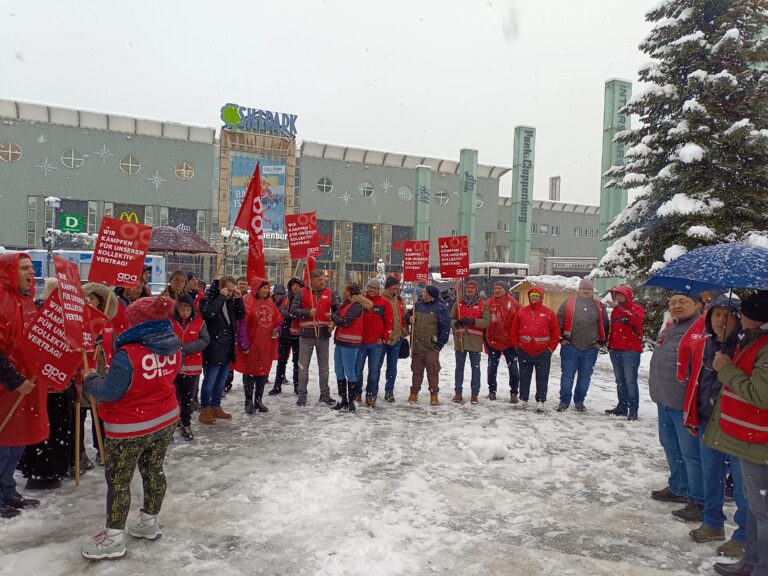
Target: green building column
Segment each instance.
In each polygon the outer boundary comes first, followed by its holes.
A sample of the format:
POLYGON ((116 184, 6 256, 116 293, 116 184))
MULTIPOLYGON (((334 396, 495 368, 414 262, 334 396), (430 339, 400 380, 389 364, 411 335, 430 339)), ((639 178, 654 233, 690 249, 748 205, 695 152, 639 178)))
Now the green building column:
POLYGON ((459 202, 458 225, 458 235, 466 235, 468 239, 470 261, 476 260, 475 247, 475 222, 477 199, 477 179, 478 151, 470 149, 461 149, 460 154, 459 179, 459 202))
POLYGON ((414 240, 430 240, 430 219, 431 179, 431 167, 426 165, 421 165, 416 167, 416 181, 415 185, 416 193, 414 196, 415 207, 414 214, 414 240))
POLYGON ((531 204, 533 199, 536 129, 532 127, 518 126, 514 132, 514 154, 512 192, 511 196, 512 206, 511 215, 509 260, 514 263, 529 264, 531 251, 531 233, 532 213, 531 204))

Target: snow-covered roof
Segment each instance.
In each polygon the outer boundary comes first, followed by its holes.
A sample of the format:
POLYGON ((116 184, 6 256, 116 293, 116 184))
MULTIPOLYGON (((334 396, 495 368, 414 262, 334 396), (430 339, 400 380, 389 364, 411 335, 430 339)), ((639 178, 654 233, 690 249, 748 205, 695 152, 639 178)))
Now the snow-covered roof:
MULTIPOLYGON (((347 146, 308 141, 304 141, 300 149, 302 157, 310 157, 360 163, 370 165, 414 169, 420 166, 428 166, 437 173, 458 175, 460 163, 455 160, 440 159, 413 154, 371 150, 347 146)), ((498 179, 511 170, 512 168, 478 164, 476 177, 498 179)))
MULTIPOLYGON (((601 207, 592 205, 569 203, 545 200, 532 200, 532 209, 559 212, 598 215, 601 207)), ((512 201, 511 197, 503 196, 499 196, 498 203, 499 206, 512 206, 512 201)))
POLYGON ((528 276, 522 281, 513 286, 513 289, 527 283, 533 284, 542 287, 547 292, 559 292, 571 290, 578 291, 578 286, 581 280, 581 277, 565 277, 557 275, 540 275, 538 276, 528 276))

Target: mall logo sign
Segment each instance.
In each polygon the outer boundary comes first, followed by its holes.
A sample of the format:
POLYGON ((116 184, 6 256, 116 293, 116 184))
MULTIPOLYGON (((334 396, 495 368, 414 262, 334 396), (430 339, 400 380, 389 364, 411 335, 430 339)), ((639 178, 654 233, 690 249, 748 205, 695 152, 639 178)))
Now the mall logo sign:
POLYGON ((297 115, 266 111, 258 109, 243 107, 233 103, 228 103, 222 106, 220 116, 226 127, 235 132, 239 130, 254 132, 277 132, 295 136, 297 132, 296 125, 297 115))

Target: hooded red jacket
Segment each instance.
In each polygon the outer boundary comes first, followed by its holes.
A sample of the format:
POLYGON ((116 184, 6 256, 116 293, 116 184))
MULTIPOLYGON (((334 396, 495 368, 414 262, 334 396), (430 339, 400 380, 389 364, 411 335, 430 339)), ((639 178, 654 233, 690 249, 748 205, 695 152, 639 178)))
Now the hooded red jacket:
POLYGON ((498 298, 491 296, 486 302, 489 312, 490 320, 490 324, 485 330, 485 338, 488 345, 495 350, 505 350, 513 346, 511 332, 514 319, 517 313, 520 309, 521 305, 514 297, 509 294, 505 294, 504 298, 498 298))
POLYGON ((393 326, 394 313, 392 307, 386 299, 380 295, 372 298, 366 295, 373 305, 373 309, 363 311, 363 344, 377 344, 381 340, 383 344, 389 341, 393 326))
POLYGON ((633 290, 628 286, 622 285, 611 289, 611 293, 616 292, 623 295, 626 299, 626 304, 617 306, 613 309, 610 319, 611 326, 608 343, 608 347, 613 350, 642 352, 643 348, 642 334, 643 335, 644 308, 633 301, 633 290))
POLYGON ((511 334, 512 346, 517 349, 522 349, 527 355, 534 356, 541 354, 547 350, 554 352, 560 341, 560 327, 555 313, 549 308, 542 304, 544 291, 541 287, 532 287, 528 292, 530 302, 530 293, 534 291, 541 293, 542 297, 538 303, 529 305, 522 308, 515 315, 512 323, 511 334))
POLYGON ((254 376, 260 376, 269 375, 278 341, 272 338, 272 332, 282 326, 283 317, 270 296, 266 298, 257 298, 259 287, 265 284, 269 287, 269 282, 262 278, 254 278, 251 283, 251 292, 243 297, 246 312, 244 320, 248 326, 248 338, 250 345, 248 352, 239 350, 236 357, 235 370, 244 374, 254 376))
MULTIPOLYGON (((22 252, 13 254, 0 254, 0 350, 12 365, 6 378, 15 370, 20 376, 13 374, 15 380, 23 378, 26 371, 19 361, 15 359, 16 345, 20 343, 25 328, 36 318, 37 310, 33 303, 34 285, 30 286, 30 292, 25 294, 18 289, 18 270, 20 257, 30 257, 22 252)), ((47 386, 38 383, 29 394, 25 395, 9 421, 0 433, 0 446, 17 446, 34 445, 49 437, 49 426, 47 410, 47 386)), ((18 392, 9 390, 5 382, 0 382, 0 422, 4 419, 19 396, 18 392)), ((11 387, 15 388, 17 384, 15 381, 11 387)))

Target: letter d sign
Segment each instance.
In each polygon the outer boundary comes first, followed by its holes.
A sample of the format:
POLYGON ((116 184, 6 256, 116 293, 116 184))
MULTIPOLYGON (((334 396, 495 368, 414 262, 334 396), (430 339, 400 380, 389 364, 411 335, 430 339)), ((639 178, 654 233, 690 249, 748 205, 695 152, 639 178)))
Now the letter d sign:
POLYGON ((64 227, 67 228, 77 228, 79 223, 77 218, 73 216, 67 214, 64 218, 64 227))

